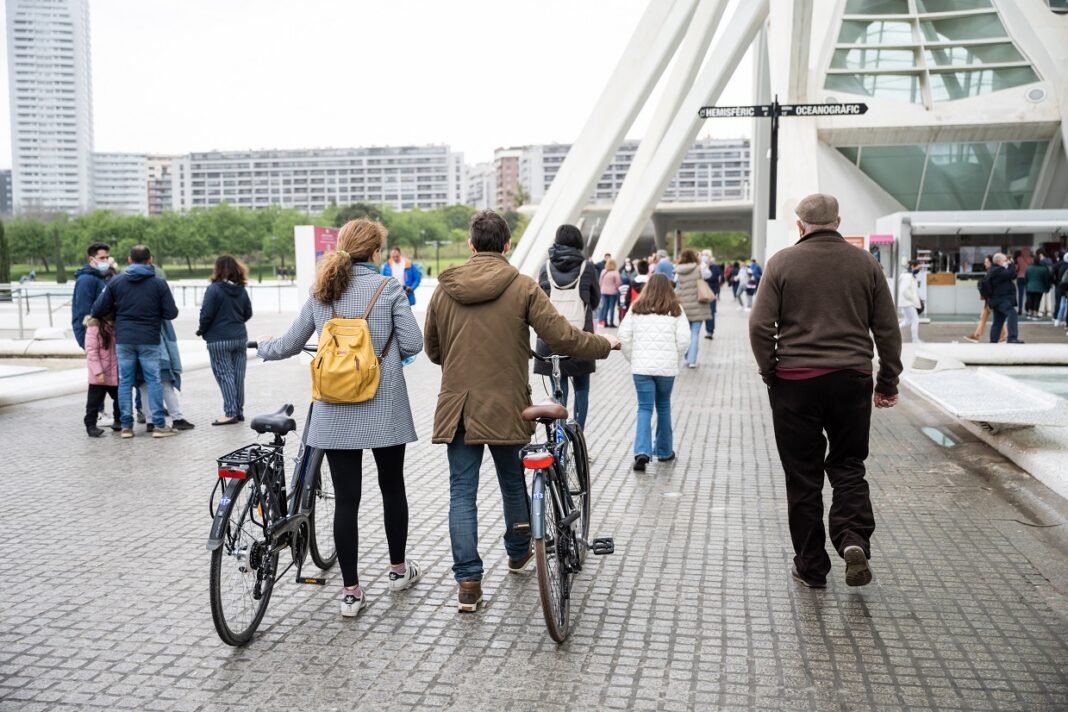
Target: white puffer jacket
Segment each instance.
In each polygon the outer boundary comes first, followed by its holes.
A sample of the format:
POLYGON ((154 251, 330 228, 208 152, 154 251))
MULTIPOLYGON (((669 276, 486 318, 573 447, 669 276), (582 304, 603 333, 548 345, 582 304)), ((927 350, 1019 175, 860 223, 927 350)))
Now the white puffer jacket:
POLYGON ((617 336, 621 343, 622 352, 631 364, 631 372, 638 375, 661 376, 676 376, 679 371, 679 359, 686 352, 690 342, 690 326, 684 311, 679 317, 656 314, 636 314, 631 312, 621 321, 617 336))

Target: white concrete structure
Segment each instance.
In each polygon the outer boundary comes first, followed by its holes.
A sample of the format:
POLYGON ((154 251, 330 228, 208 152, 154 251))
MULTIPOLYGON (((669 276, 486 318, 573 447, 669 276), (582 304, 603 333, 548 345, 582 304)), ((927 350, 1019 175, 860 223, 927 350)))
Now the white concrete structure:
POLYGON ((77 214, 91 209, 93 127, 88 0, 6 0, 6 37, 11 127, 14 208, 16 213, 58 213, 77 214))
POLYGON ((93 153, 93 175, 92 190, 95 209, 107 210, 126 215, 148 215, 148 160, 146 154, 120 153, 93 153))
POLYGON ((442 145, 336 149, 270 150, 192 153, 172 164, 172 204, 177 211, 226 203, 237 207, 258 208, 274 204, 318 213, 332 203, 342 205, 358 202, 381 204, 399 210, 436 208, 464 202, 464 173, 463 154, 454 152, 442 145))

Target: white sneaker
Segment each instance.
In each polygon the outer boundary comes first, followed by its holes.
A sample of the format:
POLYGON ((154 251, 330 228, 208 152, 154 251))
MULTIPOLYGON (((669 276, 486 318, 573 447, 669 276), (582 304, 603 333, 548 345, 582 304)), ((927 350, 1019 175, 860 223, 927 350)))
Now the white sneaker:
POLYGON ((363 606, 366 598, 365 593, 359 597, 352 594, 345 593, 341 602, 341 615, 344 617, 356 617, 363 606))
POLYGON ((697 368, 697 364, 693 363, 688 363, 687 366, 691 369, 695 369, 697 368))
POLYGON ((422 576, 422 572, 419 566, 413 560, 406 560, 406 569, 404 573, 400 574, 390 571, 389 576, 391 591, 398 592, 409 588, 417 582, 422 576))

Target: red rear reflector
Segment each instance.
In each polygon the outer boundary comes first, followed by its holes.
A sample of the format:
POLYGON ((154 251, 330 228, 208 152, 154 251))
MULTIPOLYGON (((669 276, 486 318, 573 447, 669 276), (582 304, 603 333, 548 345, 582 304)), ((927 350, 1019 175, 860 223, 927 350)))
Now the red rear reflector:
POLYGON ((246 470, 242 469, 235 469, 219 468, 218 475, 221 478, 246 479, 248 474, 246 470))
POLYGON ((548 468, 553 464, 554 458, 552 454, 547 453, 543 454, 537 454, 524 457, 522 461, 525 468, 534 470, 548 468))

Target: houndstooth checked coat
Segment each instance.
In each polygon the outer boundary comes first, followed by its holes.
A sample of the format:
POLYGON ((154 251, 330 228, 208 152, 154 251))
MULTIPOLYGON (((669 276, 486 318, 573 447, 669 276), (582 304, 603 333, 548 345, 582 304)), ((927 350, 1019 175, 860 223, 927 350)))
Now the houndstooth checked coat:
MULTIPOLYGON (((393 329, 394 341, 381 363, 381 379, 375 398, 355 404, 314 403, 306 437, 308 446, 326 449, 361 449, 387 447, 417 440, 401 360, 419 353, 423 346, 422 335, 403 288, 397 280, 380 276, 377 271, 361 263, 353 267, 353 279, 343 296, 334 306, 339 317, 354 318, 361 316, 382 280, 389 281, 367 319, 376 355, 380 353, 393 329)), ((332 316, 331 306, 309 297, 296 320, 284 336, 259 344, 258 355, 265 360, 279 360, 298 354, 314 333, 321 333, 323 326, 332 316)))

